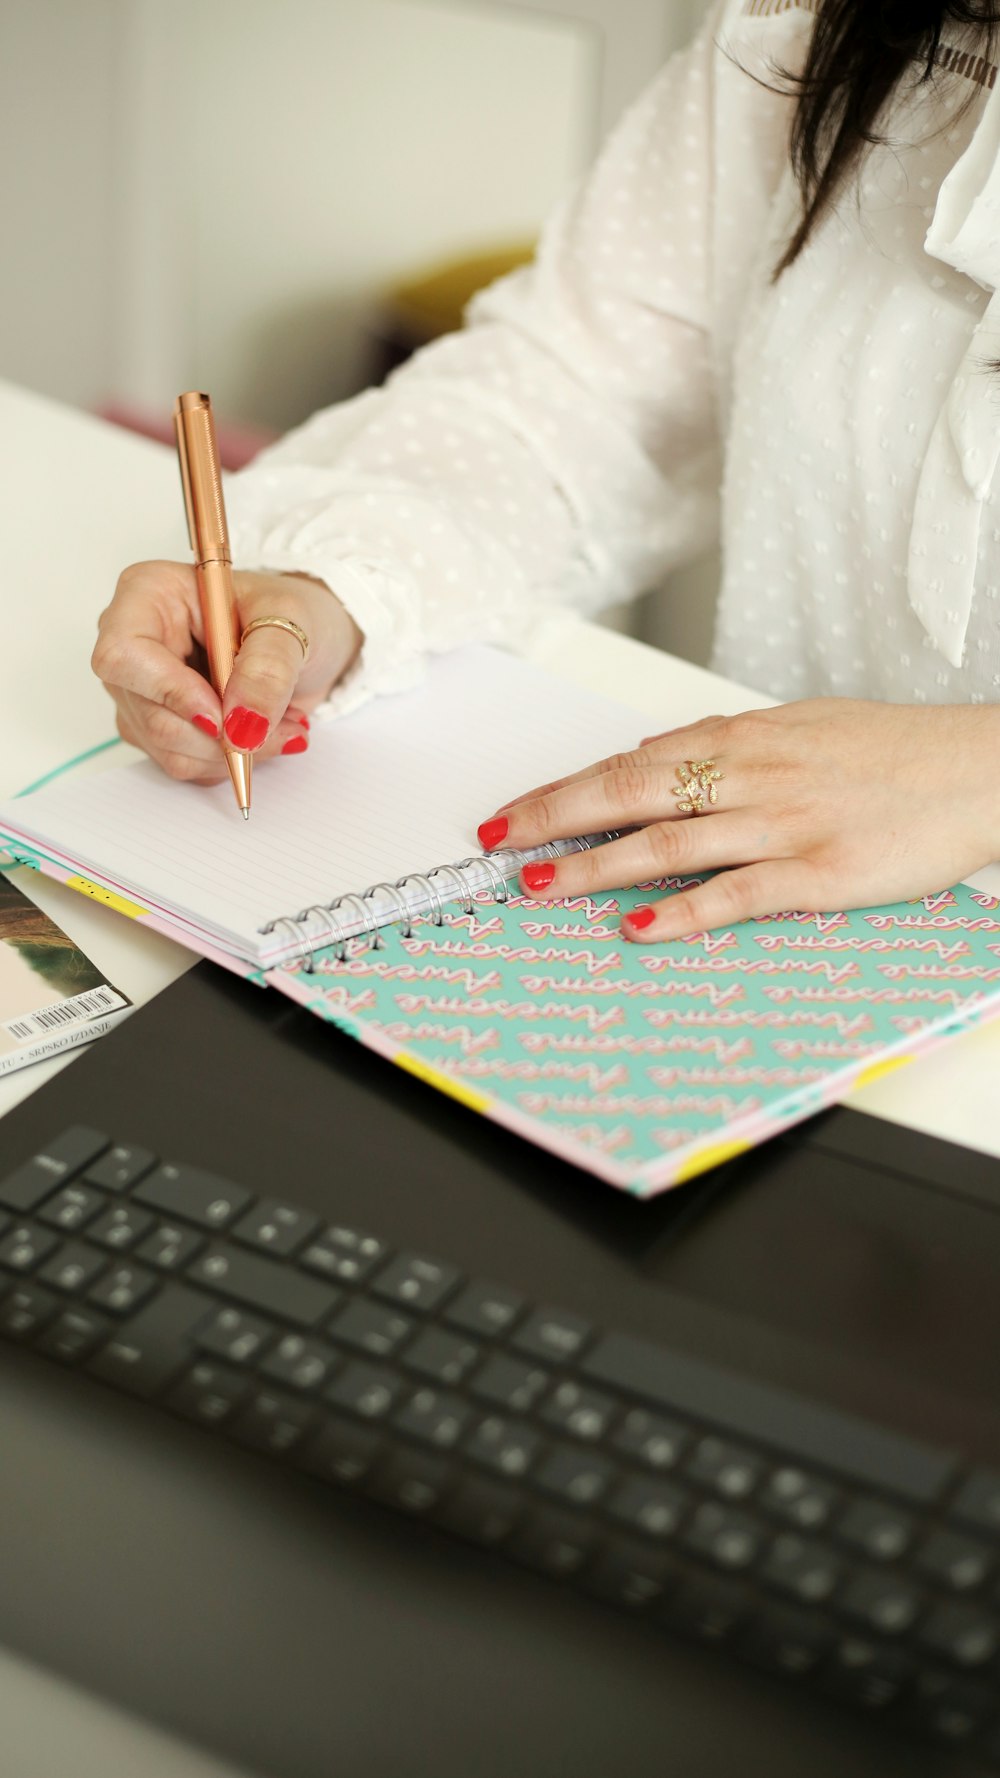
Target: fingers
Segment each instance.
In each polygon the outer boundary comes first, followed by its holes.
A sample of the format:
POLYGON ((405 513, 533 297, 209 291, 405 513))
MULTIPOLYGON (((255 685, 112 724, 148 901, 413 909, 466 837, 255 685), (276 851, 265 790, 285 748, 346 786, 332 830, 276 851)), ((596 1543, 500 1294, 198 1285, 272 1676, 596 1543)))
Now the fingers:
MULTIPOLYGON (((225 731, 232 746, 258 753, 286 713, 306 663, 303 647, 293 633, 272 625, 255 630, 241 646, 222 700, 225 731)), ((246 576, 252 589, 239 600, 241 628, 262 617, 283 617, 296 624, 306 634, 312 647, 311 627, 302 597, 288 581, 280 582, 273 578, 263 586, 246 576)))
POLYGON ((147 563, 124 571, 111 603, 99 621, 99 633, 90 664, 113 698, 134 694, 162 706, 190 723, 197 715, 218 726, 221 722, 221 704, 209 681, 186 664, 197 639, 196 617, 190 602, 198 600, 194 571, 173 563, 147 563))
POLYGON ((211 725, 217 733, 221 726, 222 714, 219 698, 209 682, 155 641, 134 636, 125 640, 99 641, 92 658, 92 665, 112 697, 118 698, 123 694, 137 696, 190 723, 200 718, 200 726, 211 725))
POLYGON ((729 814, 715 815, 709 821, 671 822, 651 825, 618 840, 555 860, 545 860, 523 866, 519 878, 524 893, 550 901, 621 888, 667 876, 739 865, 754 857, 760 840, 759 823, 749 810, 729 814))
POLYGON ((724 870, 704 884, 634 910, 622 918, 622 935, 635 942, 655 943, 731 926, 748 919, 795 909, 816 909, 818 880, 816 869, 808 860, 786 858, 754 863, 738 869, 724 870))
MULTIPOLYGON (((552 840, 662 821, 677 821, 683 796, 679 780, 673 779, 649 750, 619 757, 622 762, 592 776, 580 775, 547 792, 508 807, 507 812, 482 824, 477 832, 481 845, 488 851, 501 846, 528 849, 552 840)), ((737 807, 750 802, 749 784, 745 780, 726 784, 727 800, 737 807)))
MULTIPOLYGON (((228 774, 218 726, 204 727, 199 720, 188 723, 160 705, 133 694, 123 694, 118 703, 118 727, 123 739, 145 751, 168 775, 177 780, 201 784, 212 784, 224 781, 228 774)), ((256 756, 258 760, 306 752, 309 742, 309 722, 305 714, 293 707, 272 731, 256 756)))
POLYGON ((665 757, 679 765, 691 755, 692 749, 687 743, 687 737, 698 735, 698 745, 695 750, 700 758, 723 744, 726 717, 710 716, 680 728, 645 737, 632 752, 621 752, 600 760, 578 771, 527 791, 499 806, 496 814, 501 815, 518 806, 548 796, 566 786, 579 783, 614 772, 628 772, 635 768, 647 770, 654 760, 662 772, 665 757))
POLYGON ((268 628, 254 632, 241 648, 223 698, 224 727, 231 745, 247 751, 259 751, 281 721, 293 696, 299 671, 303 662, 303 651, 295 637, 277 628, 268 628))
POLYGON ((238 620, 242 628, 259 616, 285 615, 305 631, 316 651, 308 670, 303 674, 303 650, 293 634, 272 628, 255 632, 241 654, 222 700, 206 677, 190 664, 205 641, 195 569, 166 560, 131 565, 120 577, 110 605, 102 615, 92 665, 118 707, 119 733, 146 751, 173 777, 214 783, 226 774, 219 744, 225 722, 228 742, 264 757, 304 751, 309 742, 305 707, 315 703, 357 654, 362 635, 328 587, 308 577, 247 573, 234 575, 238 620))

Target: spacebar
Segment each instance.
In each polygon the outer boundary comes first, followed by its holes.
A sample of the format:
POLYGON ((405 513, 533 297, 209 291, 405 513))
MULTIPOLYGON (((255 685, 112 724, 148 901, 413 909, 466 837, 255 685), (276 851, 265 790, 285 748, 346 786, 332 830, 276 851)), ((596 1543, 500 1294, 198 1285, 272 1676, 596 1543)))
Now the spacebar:
POLYGON ((834 1409, 824 1408, 781 1388, 760 1384, 731 1371, 621 1335, 602 1336, 578 1366, 593 1381, 639 1397, 664 1409, 682 1412, 778 1449, 799 1461, 815 1463, 921 1503, 932 1503, 958 1470, 957 1455, 920 1444, 834 1409))

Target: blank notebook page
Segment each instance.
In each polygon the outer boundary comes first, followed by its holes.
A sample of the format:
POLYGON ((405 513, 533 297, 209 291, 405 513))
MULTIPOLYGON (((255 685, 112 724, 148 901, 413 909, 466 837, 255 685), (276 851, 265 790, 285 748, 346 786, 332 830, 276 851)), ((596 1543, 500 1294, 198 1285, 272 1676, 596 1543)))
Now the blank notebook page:
POLYGON ((634 711, 562 681, 544 670, 484 646, 435 658, 420 686, 403 694, 378 700, 339 722, 313 725, 308 753, 256 768, 250 820, 241 819, 229 781, 210 790, 172 781, 146 761, 39 791, 2 808, 3 823, 63 863, 72 863, 196 932, 210 936, 249 961, 263 961, 287 949, 287 937, 262 938, 265 923, 374 884, 463 859, 479 850, 475 829, 505 800, 637 742, 646 729, 634 711))

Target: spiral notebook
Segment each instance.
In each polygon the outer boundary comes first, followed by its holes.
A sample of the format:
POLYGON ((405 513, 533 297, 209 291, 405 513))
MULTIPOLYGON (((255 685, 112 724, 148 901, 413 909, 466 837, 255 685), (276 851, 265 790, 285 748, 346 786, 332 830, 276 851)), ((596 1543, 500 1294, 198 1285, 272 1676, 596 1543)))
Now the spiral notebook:
POLYGON ((0 805, 0 841, 19 857, 48 869, 91 896, 246 974, 266 970, 403 918, 414 918, 483 889, 499 892, 523 861, 589 842, 484 857, 476 851, 476 828, 504 801, 547 779, 578 769, 616 748, 634 746, 645 730, 635 711, 558 680, 544 670, 488 647, 471 647, 437 658, 423 683, 408 692, 372 702, 343 722, 313 726, 308 753, 255 771, 251 820, 241 820, 228 781, 209 790, 177 784, 147 760, 60 783, 0 805))
MULTIPOLYGON (((644 728, 635 713, 496 651, 477 647, 437 659, 422 685, 314 732, 309 754, 255 774, 252 821, 239 819, 228 783, 211 791, 173 784, 146 761, 55 785, 0 807, 0 838, 13 854, 119 911, 277 989, 436 1088, 616 1186, 643 1197, 678 1184, 840 1098, 848 1089, 981 1020, 1000 1015, 1000 886, 993 877, 895 907, 772 916, 662 947, 631 945, 620 938, 620 915, 654 892, 684 887, 682 879, 548 905, 520 896, 512 880, 526 854, 470 852, 475 827, 509 797, 637 742, 644 728)), ((560 851, 600 844, 606 834, 559 842, 560 851)))

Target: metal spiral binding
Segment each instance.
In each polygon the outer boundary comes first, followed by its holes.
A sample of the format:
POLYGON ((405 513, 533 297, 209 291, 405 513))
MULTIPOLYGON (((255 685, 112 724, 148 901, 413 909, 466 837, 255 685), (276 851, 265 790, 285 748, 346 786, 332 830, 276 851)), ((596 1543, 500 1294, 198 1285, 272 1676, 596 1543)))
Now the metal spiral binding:
MULTIPOLYGON (((414 923, 424 910, 413 905, 412 886, 431 904, 431 921, 439 927, 444 923, 446 899, 434 879, 448 876, 459 890, 458 899, 467 915, 474 914, 476 889, 472 887, 468 874, 474 867, 489 874, 491 898, 502 905, 510 898, 510 883, 493 856, 482 854, 396 879, 373 884, 360 894, 346 893, 325 904, 311 904, 294 916, 280 916, 258 929, 265 936, 284 926, 302 946, 300 953, 305 973, 315 973, 314 951, 331 948, 338 962, 346 962, 351 939, 361 940, 359 951, 383 948, 382 927, 390 923, 399 925, 403 939, 412 937, 414 923), (378 921, 373 904, 379 894, 385 895, 396 908, 389 921, 378 921), (346 932, 338 913, 354 908, 365 930, 353 933, 346 932), (316 919, 321 931, 304 942, 302 929, 316 919)), ((566 855, 557 844, 550 842, 532 851, 554 859, 566 855)), ((503 848, 504 857, 517 859, 516 870, 520 870, 529 855, 515 848, 503 848)), ((591 850, 594 841, 583 835, 575 842, 581 850, 591 850)), ((609 830, 601 839, 609 841, 620 837, 618 830, 609 830)))

